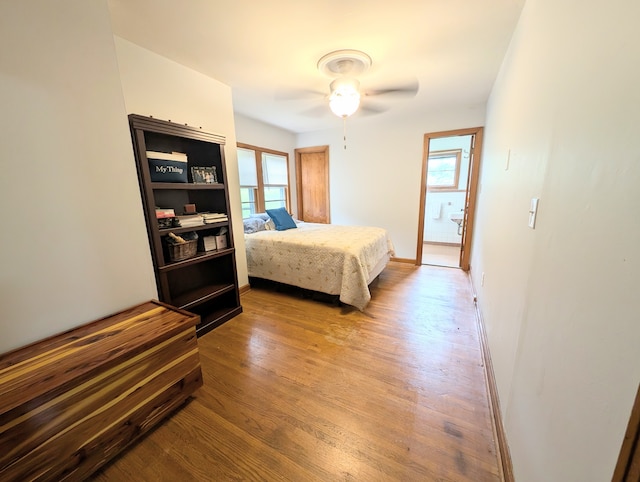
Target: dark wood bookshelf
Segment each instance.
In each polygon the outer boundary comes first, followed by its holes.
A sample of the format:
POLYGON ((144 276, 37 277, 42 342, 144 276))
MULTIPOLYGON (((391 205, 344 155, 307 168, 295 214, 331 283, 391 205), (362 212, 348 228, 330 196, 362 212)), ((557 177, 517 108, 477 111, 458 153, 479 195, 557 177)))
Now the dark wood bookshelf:
POLYGON ((129 120, 146 223, 160 301, 199 315, 201 320, 195 331, 200 336, 242 312, 240 301, 224 151, 225 138, 220 135, 206 132, 201 129, 143 116, 131 114, 129 120), (227 248, 203 252, 199 251, 192 257, 177 261, 171 259, 167 243, 169 232, 177 235, 194 232, 200 237, 219 235, 221 228, 226 228, 227 248), (155 208, 173 209, 176 215, 182 215, 185 204, 195 204, 198 212, 213 212, 226 214, 228 220, 192 227, 159 228, 155 208), (147 151, 187 154, 185 182, 160 182, 152 180, 147 151), (209 184, 192 182, 191 167, 214 167, 219 181, 209 184))

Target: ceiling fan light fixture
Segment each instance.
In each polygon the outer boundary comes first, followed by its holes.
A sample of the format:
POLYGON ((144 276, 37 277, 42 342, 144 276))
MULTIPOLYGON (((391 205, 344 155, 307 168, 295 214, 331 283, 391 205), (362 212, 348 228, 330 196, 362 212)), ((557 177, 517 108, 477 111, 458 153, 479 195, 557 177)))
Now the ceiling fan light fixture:
POLYGON ((331 83, 331 94, 329 98, 329 105, 331 110, 336 116, 344 118, 348 117, 356 112, 360 104, 359 82, 355 79, 343 78, 338 78, 331 83))

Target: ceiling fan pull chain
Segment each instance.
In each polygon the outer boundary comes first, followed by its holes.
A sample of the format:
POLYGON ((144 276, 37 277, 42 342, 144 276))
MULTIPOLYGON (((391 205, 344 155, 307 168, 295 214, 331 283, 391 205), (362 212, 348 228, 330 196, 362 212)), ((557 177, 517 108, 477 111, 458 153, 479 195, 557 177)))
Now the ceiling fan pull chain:
POLYGON ((346 120, 347 116, 343 116, 343 146, 346 151, 346 120))

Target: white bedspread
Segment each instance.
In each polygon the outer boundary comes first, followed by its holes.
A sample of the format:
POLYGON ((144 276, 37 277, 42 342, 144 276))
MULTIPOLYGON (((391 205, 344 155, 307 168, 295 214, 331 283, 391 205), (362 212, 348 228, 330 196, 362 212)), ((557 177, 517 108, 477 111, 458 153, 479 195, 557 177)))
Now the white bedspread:
POLYGON ((344 226, 309 223, 300 223, 297 228, 284 231, 261 231, 251 234, 245 234, 245 239, 249 276, 261 278, 335 295, 339 294, 342 302, 363 310, 371 298, 368 285, 382 270, 394 253, 394 247, 385 229, 374 227, 344 226))

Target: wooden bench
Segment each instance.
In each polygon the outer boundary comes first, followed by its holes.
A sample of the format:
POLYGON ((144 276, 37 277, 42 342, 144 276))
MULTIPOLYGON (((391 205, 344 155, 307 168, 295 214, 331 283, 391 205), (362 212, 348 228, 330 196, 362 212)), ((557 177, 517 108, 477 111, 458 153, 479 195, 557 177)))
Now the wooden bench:
POLYGON ((202 383, 195 327, 200 317, 155 301, 151 301, 122 312, 13 351, 0 356, 0 480, 81 480, 85 478, 158 423, 173 410, 182 404, 202 383))

